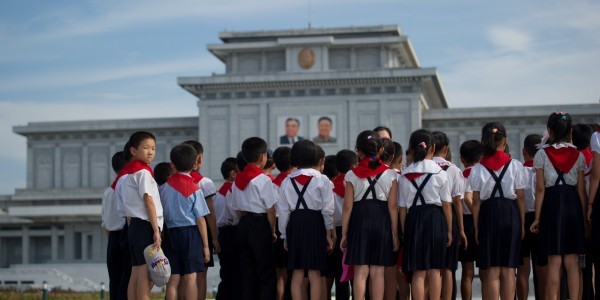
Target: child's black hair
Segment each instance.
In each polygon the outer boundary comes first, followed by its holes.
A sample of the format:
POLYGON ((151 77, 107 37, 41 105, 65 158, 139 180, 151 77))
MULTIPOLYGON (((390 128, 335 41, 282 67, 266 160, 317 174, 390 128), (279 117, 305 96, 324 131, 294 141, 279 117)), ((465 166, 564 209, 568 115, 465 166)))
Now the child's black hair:
POLYGON ((542 136, 538 134, 530 134, 525 137, 524 142, 524 149, 527 153, 529 155, 533 158, 536 154, 538 150, 537 144, 541 143, 542 136))
POLYGON ((236 164, 239 171, 243 171, 243 170, 247 165, 247 163, 243 156, 243 154, 241 151, 237 153, 236 159, 236 164))
POLYGON ((590 142, 593 132, 592 128, 586 124, 580 123, 573 125, 572 134, 572 139, 573 145, 577 147, 578 150, 582 150, 587 148, 590 146, 590 142))
POLYGON ((156 140, 155 136, 151 133, 146 131, 137 131, 131 135, 128 141, 125 145, 124 150, 124 154, 125 158, 128 162, 132 157, 130 148, 132 148, 132 147, 137 149, 144 140, 149 139, 156 141, 156 140))
POLYGON ((419 129, 411 133, 409 140, 409 147, 412 151, 412 158, 413 156, 412 162, 418 162, 424 160, 427 155, 429 151, 434 145, 434 140, 432 134, 427 130, 423 129, 419 129))
POLYGON ((494 155, 496 153, 497 149, 502 143, 503 139, 507 138, 505 127, 501 123, 497 122, 491 122, 484 125, 482 129, 482 136, 481 141, 483 153, 485 157, 494 155))
POLYGON ((382 148, 382 143, 378 133, 370 130, 366 130, 359 134, 356 140, 356 149, 361 152, 366 157, 371 159, 368 164, 370 169, 374 170, 380 166, 380 162, 376 158, 382 148))
POLYGON ((394 147, 394 156, 393 163, 397 161, 398 161, 398 159, 402 158, 403 154, 403 149, 400 143, 394 141, 393 143, 394 147))
POLYGON ((335 162, 337 171, 340 173, 346 173, 354 166, 358 164, 358 159, 359 161, 358 155, 353 151, 347 149, 343 149, 336 154, 336 158, 335 162))
POLYGON ((590 126, 593 132, 599 131, 600 129, 600 125, 597 123, 589 123, 588 126, 590 126))
POLYGON ((482 151, 481 142, 476 140, 467 140, 461 144, 459 152, 461 157, 466 164, 477 164, 480 160, 482 155, 482 151))
POLYGON ((336 155, 327 155, 324 160, 324 165, 323 174, 324 174, 331 180, 333 180, 339 173, 336 167, 336 155))
POLYGON ((392 136, 392 132, 391 129, 385 126, 378 126, 372 130, 378 133, 381 131, 386 131, 388 134, 391 140, 392 136))
POLYGON ((383 150, 380 156, 381 160, 385 163, 390 162, 394 159, 395 152, 395 148, 392 140, 387 138, 382 138, 381 141, 383 150))
POLYGON ((282 146, 275 149, 275 150, 273 154, 273 158, 276 168, 281 172, 286 172, 290 170, 291 168, 290 160, 291 148, 290 148, 286 146, 282 146))
POLYGON ((447 136, 444 132, 439 131, 435 131, 431 133, 434 139, 435 148, 435 152, 434 155, 436 155, 440 153, 445 146, 449 146, 449 140, 447 136))
POLYGON ((242 155, 246 163, 257 163, 260 159, 261 155, 266 154, 268 149, 266 141, 259 137, 250 137, 245 140, 242 144, 242 155))
POLYGON ((267 159, 263 168, 263 170, 269 169, 274 165, 273 152, 271 149, 268 149, 267 152, 267 159))
POLYGON ((322 159, 324 163, 325 155, 326 157, 324 149, 320 146, 321 145, 316 144, 317 150, 317 161, 315 165, 319 164, 322 159))
POLYGON ((202 144, 199 142, 195 140, 187 140, 183 142, 182 143, 182 144, 186 144, 192 146, 198 154, 198 155, 202 155, 204 150, 202 144))
POLYGON ((551 144, 563 142, 570 142, 571 138, 572 120, 570 115, 565 112, 554 112, 548 117, 547 126, 548 130, 552 132, 552 137, 548 139, 547 143, 551 144))
POLYGON ((230 180, 230 175, 231 171, 237 171, 237 162, 236 158, 232 157, 227 157, 222 163, 220 169, 222 175, 225 180, 230 180))
POLYGON ((124 153, 124 151, 117 151, 112 157, 111 161, 114 172, 118 174, 125 166, 128 162, 125 158, 124 153))
POLYGON ((194 148, 188 144, 183 144, 183 143, 176 146, 171 150, 170 155, 170 159, 174 166, 177 171, 182 172, 188 172, 192 170, 196 161, 198 154, 194 148))
POLYGON ((317 145, 313 142, 309 140, 302 140, 297 142, 292 146, 290 156, 290 161, 291 165, 300 168, 312 168, 316 166, 319 160, 318 156, 318 150, 317 145))
POLYGON ((154 178, 158 185, 162 185, 167 182, 168 178, 175 172, 172 168, 170 163, 168 162, 161 162, 156 165, 154 169, 154 178))

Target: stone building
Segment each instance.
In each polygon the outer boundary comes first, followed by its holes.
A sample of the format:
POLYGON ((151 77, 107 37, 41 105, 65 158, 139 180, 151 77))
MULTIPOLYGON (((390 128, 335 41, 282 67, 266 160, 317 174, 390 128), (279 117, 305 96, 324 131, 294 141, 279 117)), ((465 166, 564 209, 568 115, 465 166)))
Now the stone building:
POLYGON ((100 226, 101 197, 103 190, 115 179, 110 164, 112 153, 121 150, 130 133, 139 130, 151 131, 157 136, 157 152, 155 163, 168 160, 170 148, 184 140, 197 138, 205 147, 204 175, 220 180, 219 166, 226 157, 235 156, 245 138, 253 136, 263 137, 273 149, 284 142, 286 120, 291 118, 299 120, 300 130, 297 135, 312 139, 319 134, 318 124, 321 117, 329 117, 335 142, 321 144, 329 155, 345 148, 353 149, 354 139, 360 131, 384 125, 393 129, 393 139, 406 146, 411 131, 422 127, 446 132, 450 139, 454 160, 458 162, 458 147, 462 141, 479 138, 482 125, 493 120, 500 121, 507 127, 511 154, 519 159, 522 140, 528 133, 542 133, 549 112, 558 109, 570 112, 577 123, 600 122, 600 105, 567 104, 557 107, 537 106, 451 109, 446 99, 440 77, 434 67, 421 67, 409 40, 396 26, 334 28, 220 33, 221 44, 207 45, 208 50, 226 65, 226 74, 178 78, 178 84, 197 98, 198 114, 190 117, 152 119, 58 122, 35 122, 13 128, 14 132, 27 138, 27 181, 25 189, 17 189, 13 195, 0 197, 0 268, 42 264, 58 268, 72 264, 97 263, 98 272, 104 272, 106 238, 100 226))

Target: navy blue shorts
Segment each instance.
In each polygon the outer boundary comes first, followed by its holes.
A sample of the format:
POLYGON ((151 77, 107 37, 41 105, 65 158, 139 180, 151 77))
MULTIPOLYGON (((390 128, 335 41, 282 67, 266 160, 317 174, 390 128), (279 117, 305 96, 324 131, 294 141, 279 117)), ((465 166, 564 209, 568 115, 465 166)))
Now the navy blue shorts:
POLYGON ((138 266, 145 265, 146 263, 143 252, 146 247, 154 243, 153 231, 151 223, 148 221, 137 218, 132 217, 128 229, 128 236, 129 246, 131 257, 131 262, 132 266, 138 266))
POLYGON ((168 229, 170 238, 172 240, 163 241, 164 243, 171 244, 171 247, 164 247, 163 250, 169 261, 171 268, 171 274, 177 274, 182 275, 205 271, 203 255, 203 244, 201 236, 196 225, 189 226, 170 228, 168 229))

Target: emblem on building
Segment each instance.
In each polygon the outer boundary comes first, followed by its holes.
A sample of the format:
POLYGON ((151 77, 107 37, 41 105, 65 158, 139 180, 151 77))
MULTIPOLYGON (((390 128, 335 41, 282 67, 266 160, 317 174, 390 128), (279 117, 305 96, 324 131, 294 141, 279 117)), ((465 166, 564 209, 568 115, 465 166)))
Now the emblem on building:
POLYGON ((305 69, 309 69, 314 65, 315 61, 315 55, 313 51, 309 48, 304 48, 299 52, 298 57, 298 63, 301 68, 305 69))

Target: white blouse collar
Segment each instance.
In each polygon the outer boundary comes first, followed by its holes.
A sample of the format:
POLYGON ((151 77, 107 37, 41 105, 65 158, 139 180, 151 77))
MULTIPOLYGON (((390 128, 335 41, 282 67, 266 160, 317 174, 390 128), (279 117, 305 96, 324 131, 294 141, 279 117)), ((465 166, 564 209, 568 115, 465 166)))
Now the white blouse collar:
POLYGON ((425 160, 414 163, 413 163, 403 171, 404 174, 413 173, 429 173, 436 174, 442 171, 441 167, 435 162, 433 160, 425 159, 425 160))

